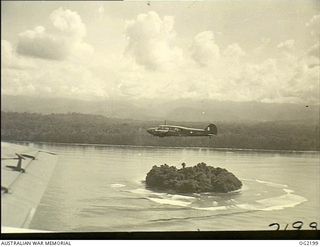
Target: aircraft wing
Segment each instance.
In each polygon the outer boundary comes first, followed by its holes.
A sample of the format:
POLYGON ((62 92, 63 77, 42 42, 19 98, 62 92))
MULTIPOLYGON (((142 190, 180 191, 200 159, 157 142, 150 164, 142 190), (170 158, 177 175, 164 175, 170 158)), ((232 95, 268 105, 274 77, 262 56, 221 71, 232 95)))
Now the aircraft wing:
POLYGON ((37 149, 13 144, 1 142, 1 223, 2 229, 17 228, 28 228, 49 182, 57 161, 57 155, 37 149), (24 173, 10 169, 8 165, 13 167, 17 165, 18 160, 13 158, 18 158, 17 154, 23 156, 22 167, 25 171, 24 173))

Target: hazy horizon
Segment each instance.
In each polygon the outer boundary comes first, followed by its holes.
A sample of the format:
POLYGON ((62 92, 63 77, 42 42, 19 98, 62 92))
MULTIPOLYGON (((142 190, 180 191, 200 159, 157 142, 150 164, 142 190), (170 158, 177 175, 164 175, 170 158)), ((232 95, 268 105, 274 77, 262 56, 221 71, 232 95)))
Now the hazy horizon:
POLYGON ((1 87, 3 95, 28 95, 34 97, 80 99, 94 101, 112 99, 140 100, 144 99, 166 101, 185 99, 198 101, 205 100, 248 102, 293 103, 308 105, 319 105, 319 78, 320 74, 319 57, 320 5, 317 0, 297 1, 249 1, 213 1, 179 2, 140 1, 106 2, 20 2, 10 1, 2 2, 1 39, 2 52, 1 63, 1 87))
POLYGON ((244 122, 275 121, 286 121, 319 122, 320 105, 312 105, 285 103, 238 102, 230 101, 219 101, 207 99, 200 100, 190 99, 163 100, 145 99, 122 99, 86 100, 63 98, 56 98, 25 96, 16 96, 2 95, 1 102, 1 110, 4 112, 23 112, 47 114, 56 113, 79 113, 86 114, 101 115, 112 118, 143 120, 152 121, 152 120, 188 122, 218 122, 222 121, 233 122, 244 122))

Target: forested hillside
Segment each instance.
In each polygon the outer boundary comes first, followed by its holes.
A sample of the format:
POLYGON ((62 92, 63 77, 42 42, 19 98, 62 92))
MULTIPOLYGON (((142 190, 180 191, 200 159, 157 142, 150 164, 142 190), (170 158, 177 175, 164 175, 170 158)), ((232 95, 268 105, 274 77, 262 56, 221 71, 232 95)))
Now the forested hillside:
MULTIPOLYGON (((171 137, 161 138, 152 136, 146 132, 147 128, 156 126, 164 123, 157 121, 145 121, 109 118, 102 116, 76 113, 62 114, 51 114, 47 115, 32 113, 1 112, 1 140, 6 141, 58 142, 65 143, 78 143, 130 145, 178 146, 187 147, 198 146, 205 147, 228 148, 266 149, 281 150, 319 150, 319 123, 303 121, 278 121, 242 123, 222 122, 214 122, 218 128, 218 135, 212 138, 204 137, 171 137)), ((168 124, 181 125, 198 128, 204 128, 209 122, 171 122, 168 124)))

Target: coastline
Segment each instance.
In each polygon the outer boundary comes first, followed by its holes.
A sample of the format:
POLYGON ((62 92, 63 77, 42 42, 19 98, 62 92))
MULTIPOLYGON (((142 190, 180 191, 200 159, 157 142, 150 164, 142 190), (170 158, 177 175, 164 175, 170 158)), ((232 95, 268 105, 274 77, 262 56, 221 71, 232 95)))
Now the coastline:
POLYGON ((223 148, 203 147, 199 147, 195 146, 191 147, 167 146, 155 146, 145 145, 147 146, 141 145, 131 145, 109 144, 105 144, 83 143, 74 143, 52 142, 37 142, 27 141, 1 140, 1 142, 13 143, 17 144, 21 143, 28 144, 32 143, 33 144, 41 144, 56 145, 85 146, 90 146, 107 147, 111 147, 134 148, 147 148, 170 149, 189 149, 204 150, 223 151, 242 152, 246 152, 269 153, 298 153, 319 154, 320 156, 320 150, 288 150, 266 149, 252 149, 230 148, 223 148))

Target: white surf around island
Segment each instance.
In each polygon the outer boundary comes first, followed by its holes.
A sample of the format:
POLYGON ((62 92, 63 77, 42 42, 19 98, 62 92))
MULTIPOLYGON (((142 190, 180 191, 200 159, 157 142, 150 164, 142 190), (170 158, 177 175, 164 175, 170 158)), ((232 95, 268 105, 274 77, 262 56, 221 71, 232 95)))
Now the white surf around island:
POLYGON ((115 188, 119 188, 124 187, 127 185, 116 183, 114 184, 110 184, 110 187, 115 188))
MULTIPOLYGON (((243 188, 233 192, 224 194, 218 193, 197 193, 185 195, 177 194, 172 194, 152 191, 145 188, 139 188, 128 190, 123 190, 126 192, 138 194, 148 200, 161 205, 170 205, 172 206, 197 210, 216 211, 229 210, 234 212, 234 210, 257 211, 266 211, 281 210, 287 208, 294 207, 302 203, 307 201, 307 199, 300 195, 294 194, 294 190, 288 188, 288 185, 255 179, 242 179, 243 183, 243 188), (255 192, 251 196, 250 194, 251 199, 249 203, 244 203, 237 199, 240 196, 246 196, 246 194, 252 192, 252 188, 259 184, 262 186, 263 190, 260 194, 255 192), (262 193, 267 194, 268 188, 273 190, 278 195, 274 196, 267 196, 262 193), (247 184, 250 182, 251 186, 247 184)), ((123 184, 114 184, 110 185, 115 189, 125 187, 123 184)))

